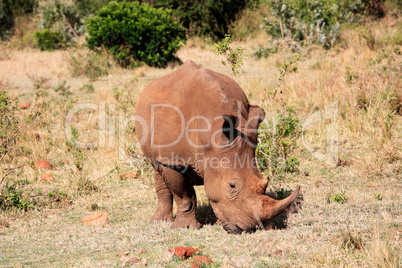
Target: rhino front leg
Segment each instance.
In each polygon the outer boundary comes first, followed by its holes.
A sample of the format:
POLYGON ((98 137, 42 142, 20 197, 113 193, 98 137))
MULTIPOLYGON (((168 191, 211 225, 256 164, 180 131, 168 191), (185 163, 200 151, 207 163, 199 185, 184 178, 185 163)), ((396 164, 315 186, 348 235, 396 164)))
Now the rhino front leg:
POLYGON ((155 170, 154 173, 155 188, 157 195, 158 201, 158 205, 156 211, 152 217, 151 218, 151 222, 166 221, 173 221, 173 196, 166 184, 163 177, 162 176, 159 172, 155 170))
POLYGON ((172 229, 191 227, 194 228, 200 228, 201 224, 197 221, 195 216, 196 204, 196 194, 193 186, 180 172, 167 168, 163 168, 163 172, 162 174, 168 187, 173 195, 173 197, 177 205, 177 214, 174 222, 171 226, 172 229))

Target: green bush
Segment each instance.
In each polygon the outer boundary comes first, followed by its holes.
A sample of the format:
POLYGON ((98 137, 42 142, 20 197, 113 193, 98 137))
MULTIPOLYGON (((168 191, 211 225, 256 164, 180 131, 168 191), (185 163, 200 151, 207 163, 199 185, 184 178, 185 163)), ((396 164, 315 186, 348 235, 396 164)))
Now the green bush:
POLYGON ((0 209, 5 210, 13 208, 23 211, 27 211, 34 208, 36 204, 36 200, 30 196, 26 196, 26 193, 21 189, 28 183, 25 181, 15 181, 11 181, 6 183, 3 188, 0 197, 0 209))
POLYGON ((146 3, 132 2, 112 2, 99 10, 96 16, 87 20, 87 28, 89 35, 87 38, 87 45, 89 49, 95 50, 103 48, 107 49, 121 66, 127 67, 136 61, 144 61, 148 66, 166 67, 168 62, 177 60, 174 54, 183 44, 186 39, 185 32, 185 28, 178 22, 174 20, 169 9, 155 8, 146 3))
MULTIPOLYGON (((11 102, 6 90, 1 88, 0 93, 0 193, 2 193, 2 184, 9 176, 14 174, 21 166, 22 158, 30 155, 31 151, 20 144, 20 139, 22 135, 22 130, 21 132, 22 124, 15 114, 16 108, 11 102)), ((26 117, 25 121, 32 119, 32 117, 26 117)))
POLYGON ((9 96, 5 90, 1 90, 0 93, 0 160, 6 160, 4 156, 11 153, 12 149, 16 146, 20 135, 18 118, 14 115, 16 108, 11 102, 9 96))
POLYGON ((299 171, 299 162, 298 157, 295 153, 296 145, 296 141, 300 134, 301 128, 299 120, 295 115, 295 112, 291 106, 286 107, 286 112, 281 113, 275 121, 276 122, 271 122, 267 125, 263 124, 260 125, 259 134, 260 143, 259 143, 256 151, 259 166, 261 171, 267 170, 274 176, 282 177, 286 173, 294 173, 299 171))
POLYGON ((39 47, 41 51, 51 51, 55 49, 60 48, 62 45, 62 37, 60 33, 61 32, 56 32, 48 30, 49 29, 45 29, 41 31, 36 31, 34 34, 35 44, 39 47))

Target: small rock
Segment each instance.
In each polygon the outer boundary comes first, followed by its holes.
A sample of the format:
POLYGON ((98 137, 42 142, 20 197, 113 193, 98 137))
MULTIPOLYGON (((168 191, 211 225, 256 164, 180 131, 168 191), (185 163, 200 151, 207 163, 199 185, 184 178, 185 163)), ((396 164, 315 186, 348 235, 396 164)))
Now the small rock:
POLYGON ((143 253, 149 252, 145 249, 141 250, 137 253, 141 254, 145 254, 143 253))
POLYGON ((134 265, 135 264, 143 263, 141 262, 143 261, 139 258, 135 256, 129 255, 124 255, 126 256, 122 256, 121 258, 123 262, 123 263, 121 267, 130 267, 134 265))
POLYGON ((127 172, 129 173, 126 173, 120 176, 121 179, 136 179, 138 176, 131 172, 127 172))
POLYGON ((100 225, 104 224, 107 221, 108 217, 108 213, 106 212, 100 211, 84 217, 82 219, 84 225, 100 225))
POLYGON ((6 220, 1 220, 0 218, 0 229, 1 227, 8 228, 10 227, 9 221, 8 223, 6 220))
POLYGON ((48 161, 42 160, 44 161, 36 161, 34 164, 35 168, 40 168, 44 169, 51 170, 53 169, 48 161))
POLYGON ((194 268, 198 268, 201 266, 199 265, 208 264, 212 264, 213 261, 210 258, 202 256, 195 256, 193 262, 191 263, 191 267, 194 268))
POLYGON ((42 135, 38 132, 34 132, 28 131, 25 133, 29 136, 31 136, 38 140, 41 140, 42 139, 42 135))
POLYGON ((172 247, 167 250, 172 253, 176 256, 182 259, 188 258, 192 256, 193 254, 197 252, 202 252, 198 249, 195 249, 191 247, 184 247, 178 246, 180 247, 172 247))
POLYGON ((45 173, 41 175, 41 177, 40 181, 51 182, 55 181, 54 180, 54 177, 48 174, 45 174, 45 173))
POLYGON ((119 252, 116 256, 118 257, 122 257, 127 255, 131 252, 129 251, 121 251, 123 252, 119 252))
POLYGON ((20 109, 26 109, 30 107, 31 105, 31 103, 27 102, 25 103, 20 103, 18 104, 20 109))
POLYGON ((282 254, 282 250, 276 250, 275 253, 274 251, 272 255, 277 256, 283 255, 282 254))
POLYGON ((321 179, 318 178, 314 180, 314 185, 317 187, 319 187, 322 183, 321 179))
POLYGON ((339 159, 337 166, 349 166, 353 164, 355 162, 352 160, 345 160, 339 159))

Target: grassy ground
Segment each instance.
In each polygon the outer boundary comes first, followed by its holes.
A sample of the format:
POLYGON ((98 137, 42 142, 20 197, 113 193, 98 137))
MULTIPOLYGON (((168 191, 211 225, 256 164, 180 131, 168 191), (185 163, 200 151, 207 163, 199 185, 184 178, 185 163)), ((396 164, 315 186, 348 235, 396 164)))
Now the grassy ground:
MULTIPOLYGON (((301 122, 317 111, 324 112, 327 105, 338 100, 338 117, 333 121, 324 121, 307 128, 303 138, 316 150, 324 152, 326 144, 326 123, 337 122, 339 131, 338 137, 340 166, 332 167, 313 157, 298 139, 297 153, 301 162, 299 174, 287 174, 280 179, 271 178, 268 190, 292 189, 301 184, 303 196, 302 209, 287 219, 286 228, 264 231, 239 236, 227 234, 219 224, 206 225, 200 230, 171 230, 168 223, 150 224, 149 220, 155 209, 157 200, 153 187, 152 170, 127 158, 127 152, 133 155, 132 142, 135 138, 129 126, 120 136, 106 134, 105 147, 75 150, 67 145, 64 125, 66 115, 74 106, 85 103, 97 104, 97 110, 82 110, 73 117, 72 125, 79 140, 97 141, 101 126, 97 121, 103 102, 108 112, 108 129, 117 134, 119 116, 126 118, 135 113, 135 100, 150 81, 174 70, 177 66, 161 69, 142 67, 132 70, 123 70, 113 65, 109 67, 106 59, 93 56, 83 49, 76 51, 41 52, 30 49, 18 50, 3 45, 0 49, 0 85, 8 91, 13 101, 33 103, 28 110, 17 111, 21 118, 37 110, 42 114, 28 126, 28 131, 38 131, 42 137, 40 141, 29 135, 22 136, 22 145, 32 149, 32 154, 21 158, 19 162, 28 164, 12 174, 10 181, 21 180, 23 196, 32 203, 34 209, 24 212, 12 208, 0 212, 0 267, 45 266, 101 267, 129 265, 118 253, 127 251, 141 260, 137 265, 156 267, 189 267, 191 259, 183 261, 174 258, 166 251, 173 246, 189 246, 199 249, 214 261, 214 266, 227 267, 308 266, 397 267, 401 265, 401 189, 402 158, 401 89, 401 22, 390 16, 382 21, 344 31, 341 45, 328 52, 315 46, 306 50, 298 72, 288 75, 281 86, 283 93, 280 97, 295 109, 301 122), (109 212, 107 224, 100 226, 83 226, 81 218, 99 210, 109 212), (47 171, 33 169, 29 162, 48 159, 55 170, 47 171), (55 181, 50 183, 39 181, 42 173, 54 175, 55 181), (139 175, 136 179, 122 179, 120 175, 129 171, 139 175), (118 147, 124 133, 126 141, 120 152, 118 147), (368 30, 374 40, 365 38, 368 30), (94 80, 87 77, 103 74, 94 80), (95 63, 85 66, 88 61, 95 63)), ((250 56, 237 77, 238 82, 254 104, 267 105, 266 89, 272 91, 277 87, 279 72, 274 66, 293 56, 291 52, 281 51, 265 59, 258 60, 250 56)), ((183 61, 190 59, 207 68, 230 75, 230 68, 220 65, 220 60, 195 39, 179 51, 178 56, 183 61)), ((198 203, 206 205, 197 212, 200 217, 210 216, 203 187, 197 187, 198 203)), ((237 44, 248 48, 250 54, 258 45, 258 39, 237 44)), ((281 105, 278 97, 267 116, 271 119, 281 105)))

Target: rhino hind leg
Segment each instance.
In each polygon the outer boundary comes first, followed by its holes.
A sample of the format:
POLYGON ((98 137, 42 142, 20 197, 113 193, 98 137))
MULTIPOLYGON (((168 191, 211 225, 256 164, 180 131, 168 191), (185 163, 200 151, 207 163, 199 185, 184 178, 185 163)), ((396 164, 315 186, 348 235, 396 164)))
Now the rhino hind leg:
POLYGON ((159 172, 155 170, 154 174, 155 188, 157 194, 158 202, 157 208, 155 213, 154 214, 151 218, 150 222, 169 221, 173 221, 173 196, 165 182, 164 178, 162 176, 159 172))
POLYGON ((177 205, 177 214, 175 219, 171 226, 172 229, 191 227, 192 228, 200 228, 201 225, 196 219, 195 213, 196 209, 196 194, 193 186, 189 180, 179 172, 165 167, 164 166, 162 174, 168 187, 173 195, 174 200, 177 205))

